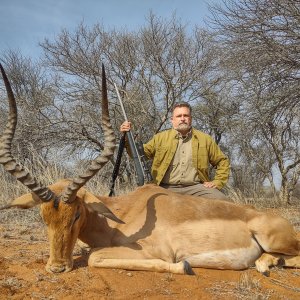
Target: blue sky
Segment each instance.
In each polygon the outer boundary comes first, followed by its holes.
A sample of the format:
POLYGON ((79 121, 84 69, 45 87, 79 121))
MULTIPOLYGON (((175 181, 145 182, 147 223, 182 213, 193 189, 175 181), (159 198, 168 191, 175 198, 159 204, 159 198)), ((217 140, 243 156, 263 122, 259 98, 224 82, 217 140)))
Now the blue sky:
POLYGON ((40 52, 38 44, 46 38, 52 39, 64 28, 71 31, 75 29, 79 23, 83 21, 86 25, 91 26, 97 23, 103 24, 107 29, 114 28, 126 28, 130 31, 138 28, 145 23, 145 18, 151 9, 157 16, 168 18, 175 12, 177 17, 181 19, 183 23, 187 23, 191 26, 196 25, 205 26, 204 19, 209 13, 207 3, 218 2, 222 0, 204 1, 206 0, 0 0, 0 54, 9 49, 14 50, 18 50, 24 55, 33 58, 39 56, 40 52))

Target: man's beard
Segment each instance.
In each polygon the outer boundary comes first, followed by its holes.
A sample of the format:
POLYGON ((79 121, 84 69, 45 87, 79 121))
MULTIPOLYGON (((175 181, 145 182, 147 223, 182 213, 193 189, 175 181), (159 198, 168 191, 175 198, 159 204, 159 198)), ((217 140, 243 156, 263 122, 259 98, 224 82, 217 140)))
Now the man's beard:
POLYGON ((185 123, 182 123, 178 125, 175 129, 180 132, 181 131, 189 131, 191 129, 191 125, 189 125, 185 123))

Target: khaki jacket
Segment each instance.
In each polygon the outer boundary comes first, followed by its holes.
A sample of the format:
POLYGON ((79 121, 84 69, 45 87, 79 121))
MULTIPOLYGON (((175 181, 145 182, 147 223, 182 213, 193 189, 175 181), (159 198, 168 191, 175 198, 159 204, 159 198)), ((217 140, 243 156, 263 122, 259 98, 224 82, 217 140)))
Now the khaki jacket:
MULTIPOLYGON (((215 176, 213 180, 218 189, 221 189, 227 182, 229 175, 230 168, 228 159, 222 152, 219 147, 212 138, 212 137, 196 129, 192 129, 192 156, 193 164, 197 171, 200 182, 211 181, 209 177, 209 164, 216 168, 215 176)), ((144 150, 145 154, 149 159, 153 159, 152 168, 153 182, 159 185, 165 174, 169 166, 176 151, 178 143, 177 131, 173 129, 168 129, 170 130, 163 131, 155 135, 148 143, 144 144, 144 150)))

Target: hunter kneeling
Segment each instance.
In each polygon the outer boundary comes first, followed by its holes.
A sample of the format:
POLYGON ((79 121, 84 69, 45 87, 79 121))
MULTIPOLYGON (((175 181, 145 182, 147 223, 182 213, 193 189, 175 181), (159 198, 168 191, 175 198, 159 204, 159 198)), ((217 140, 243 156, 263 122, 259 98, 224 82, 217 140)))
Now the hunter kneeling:
MULTIPOLYGON (((229 160, 223 153, 212 137, 192 127, 192 108, 187 102, 181 102, 174 105, 171 118, 172 129, 166 130, 154 135, 152 139, 147 143, 143 145, 145 155, 150 159, 153 159, 152 170, 153 181, 158 185, 169 190, 180 193, 204 197, 228 200, 221 190, 228 180, 230 167, 229 160), (214 179, 209 180, 209 166, 211 165, 216 169, 214 179)), ((120 125, 120 132, 128 132, 131 128, 131 122, 126 121, 120 125)))

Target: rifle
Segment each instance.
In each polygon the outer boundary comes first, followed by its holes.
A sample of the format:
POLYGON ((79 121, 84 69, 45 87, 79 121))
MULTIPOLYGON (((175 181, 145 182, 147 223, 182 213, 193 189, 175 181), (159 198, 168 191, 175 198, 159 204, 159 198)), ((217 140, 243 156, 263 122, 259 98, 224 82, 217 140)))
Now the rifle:
MULTIPOLYGON (((131 131, 129 131, 124 134, 126 134, 129 145, 130 150, 133 158, 136 171, 137 178, 137 182, 138 186, 140 186, 144 185, 145 175, 144 167, 136 145, 131 131)), ((115 83, 114 84, 114 85, 116 92, 121 108, 125 121, 129 121, 128 120, 123 104, 123 103, 121 98, 117 87, 115 83)))

